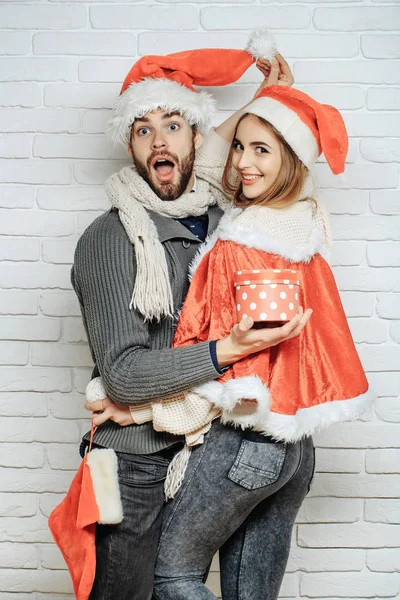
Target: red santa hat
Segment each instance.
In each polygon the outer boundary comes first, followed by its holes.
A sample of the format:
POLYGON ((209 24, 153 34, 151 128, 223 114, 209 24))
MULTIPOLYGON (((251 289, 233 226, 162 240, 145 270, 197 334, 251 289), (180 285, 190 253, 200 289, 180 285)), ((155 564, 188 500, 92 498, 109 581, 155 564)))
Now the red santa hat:
POLYGON ((323 152, 333 174, 343 173, 348 149, 348 138, 346 128, 342 117, 337 109, 329 105, 321 104, 306 94, 296 89, 275 85, 264 88, 253 102, 245 109, 244 113, 258 115, 276 128, 303 163, 309 168, 317 159, 323 152))
POLYGON ((164 56, 145 56, 137 61, 127 75, 121 89, 120 95, 113 108, 113 115, 109 123, 108 130, 109 137, 116 143, 127 143, 129 139, 129 130, 134 120, 154 110, 161 109, 171 112, 178 112, 185 117, 190 125, 196 125, 203 134, 210 128, 215 109, 215 100, 206 91, 196 92, 193 86, 223 86, 237 81, 256 60, 261 57, 271 60, 277 53, 275 42, 271 35, 265 30, 257 30, 251 36, 246 50, 224 49, 202 49, 180 52, 164 56))

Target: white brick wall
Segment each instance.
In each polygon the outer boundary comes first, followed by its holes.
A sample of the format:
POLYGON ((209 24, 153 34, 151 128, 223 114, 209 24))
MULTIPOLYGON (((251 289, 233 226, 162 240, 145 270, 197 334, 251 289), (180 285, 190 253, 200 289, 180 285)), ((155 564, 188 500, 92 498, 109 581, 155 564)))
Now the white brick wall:
MULTIPOLYGON (((2 56, 0 91, 0 261, 0 432, 1 448, 0 471, 0 600, 72 600, 71 585, 59 552, 52 543, 45 520, 65 493, 78 463, 77 445, 87 423, 82 394, 90 374, 91 362, 77 302, 70 285, 69 269, 76 240, 89 223, 110 205, 101 184, 127 160, 123 152, 113 149, 103 136, 109 110, 127 71, 138 56, 202 47, 245 47, 249 28, 264 25, 273 29, 294 71, 298 86, 322 101, 341 108, 350 133, 350 151, 345 178, 333 178, 323 160, 314 170, 332 218, 335 241, 333 264, 344 305, 363 362, 379 397, 372 420, 335 426, 317 437, 317 472, 311 493, 301 508, 293 537, 293 547, 280 597, 337 600, 400 597, 400 321, 400 198, 398 164, 400 160, 400 8, 396 0, 229 0, 155 0, 138 3, 127 0, 10 0, 0 3, 0 52, 2 56)), ((254 66, 233 89, 213 89, 223 111, 219 119, 245 102, 256 88, 258 74, 254 66)), ((218 589, 217 561, 210 574, 210 585, 218 589)))

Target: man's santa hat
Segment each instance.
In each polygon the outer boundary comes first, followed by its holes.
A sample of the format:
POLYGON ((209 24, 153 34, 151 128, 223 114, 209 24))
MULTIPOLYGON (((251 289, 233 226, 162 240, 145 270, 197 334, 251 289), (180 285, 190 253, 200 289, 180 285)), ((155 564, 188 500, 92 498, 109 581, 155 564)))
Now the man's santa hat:
POLYGON ((276 128, 302 162, 309 168, 323 152, 331 170, 335 174, 343 173, 348 149, 348 138, 346 128, 342 117, 337 109, 329 105, 321 104, 306 94, 296 89, 274 85, 264 88, 253 102, 244 110, 244 114, 253 114, 262 118, 276 128))
POLYGON ((275 42, 271 35, 265 30, 257 30, 251 36, 246 50, 228 49, 202 49, 180 52, 164 56, 146 56, 139 59, 128 73, 122 86, 120 94, 113 108, 113 115, 109 123, 108 130, 109 137, 116 143, 128 143, 130 138, 130 128, 133 122, 147 113, 159 109, 171 112, 179 112, 192 125, 196 125, 200 132, 206 133, 210 127, 215 111, 215 99, 206 91, 196 92, 193 86, 223 86, 236 82, 258 58, 272 59, 277 53, 275 42))

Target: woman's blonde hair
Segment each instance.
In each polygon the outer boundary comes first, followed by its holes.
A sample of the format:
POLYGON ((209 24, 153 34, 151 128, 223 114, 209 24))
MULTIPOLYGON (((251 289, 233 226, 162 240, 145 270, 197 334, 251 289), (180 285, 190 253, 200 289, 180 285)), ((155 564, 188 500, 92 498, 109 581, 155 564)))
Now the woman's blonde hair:
POLYGON ((266 205, 277 208, 285 207, 295 203, 298 199, 303 188, 308 173, 308 169, 300 160, 279 132, 268 122, 262 118, 255 115, 244 114, 239 120, 235 131, 235 137, 240 124, 247 116, 255 116, 263 126, 276 138, 279 143, 281 152, 282 164, 277 177, 273 184, 262 194, 257 198, 249 200, 243 195, 242 184, 235 175, 235 180, 232 180, 234 169, 232 165, 232 158, 234 151, 234 146, 231 147, 223 175, 222 182, 223 188, 227 195, 231 196, 235 205, 244 208, 251 205, 266 205))

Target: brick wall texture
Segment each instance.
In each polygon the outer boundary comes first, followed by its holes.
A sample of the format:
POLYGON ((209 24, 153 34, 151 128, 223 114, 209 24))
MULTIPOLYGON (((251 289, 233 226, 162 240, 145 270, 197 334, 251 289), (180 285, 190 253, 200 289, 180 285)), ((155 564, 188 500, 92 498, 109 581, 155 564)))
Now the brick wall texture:
MULTIPOLYGON (((323 158, 313 169, 322 195, 331 214, 335 241, 333 267, 360 356, 379 397, 372 420, 336 425, 317 437, 317 471, 312 489, 299 514, 281 598, 342 600, 376 598, 400 598, 400 277, 400 204, 399 181, 400 143, 400 4, 390 0, 304 0, 174 0, 85 0, 10 1, 0 3, 1 82, 0 87, 0 339, 0 518, 0 600, 72 600, 68 572, 46 526, 49 513, 65 494, 79 461, 77 445, 89 422, 83 407, 83 393, 90 374, 91 361, 76 299, 68 278, 76 240, 91 221, 109 207, 102 182, 128 160, 123 150, 114 150, 103 135, 111 106, 126 73, 138 56, 201 47, 244 47, 250 29, 262 25, 272 29, 292 67, 299 88, 341 109, 350 134, 350 149, 345 178, 333 178, 323 158)), ((254 66, 233 88, 214 90, 221 110, 216 123, 250 98, 260 77, 254 66)), ((218 590, 217 561, 208 580, 218 590)))

